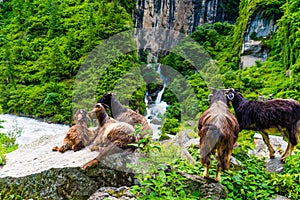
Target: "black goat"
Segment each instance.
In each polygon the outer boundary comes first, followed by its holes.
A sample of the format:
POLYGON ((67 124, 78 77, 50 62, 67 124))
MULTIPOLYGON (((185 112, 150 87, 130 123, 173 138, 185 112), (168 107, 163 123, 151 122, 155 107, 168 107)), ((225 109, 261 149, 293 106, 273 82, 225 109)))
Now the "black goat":
POLYGON ((110 108, 112 116, 115 119, 122 122, 125 122, 133 126, 140 124, 142 125, 142 135, 149 134, 151 135, 153 131, 151 127, 149 125, 145 117, 132 110, 125 107, 118 101, 115 94, 111 93, 105 93, 98 101, 98 103, 101 103, 106 105, 110 108))
POLYGON ((209 177, 210 154, 214 154, 217 150, 217 157, 218 161, 216 175, 216 181, 220 181, 220 170, 225 171, 228 167, 234 143, 236 142, 238 135, 239 131, 239 127, 237 119, 234 116, 228 109, 227 100, 223 90, 218 91, 214 89, 212 95, 210 95, 210 105, 208 109, 203 113, 199 119, 198 124, 198 134, 200 138, 200 151, 201 163, 205 166, 204 177, 209 177))
POLYGON ((259 131, 262 135, 263 139, 269 150, 270 154, 270 159, 275 157, 275 152, 269 141, 268 132, 281 132, 288 140, 288 146, 285 152, 282 156, 282 161, 286 160, 286 157, 292 154, 294 148, 298 143, 298 134, 300 131, 300 103, 295 100, 291 99, 276 99, 265 101, 265 102, 253 100, 247 100, 238 92, 233 89, 229 89, 226 91, 226 95, 229 101, 231 101, 237 117, 239 124, 240 131, 244 129, 249 130, 259 131))

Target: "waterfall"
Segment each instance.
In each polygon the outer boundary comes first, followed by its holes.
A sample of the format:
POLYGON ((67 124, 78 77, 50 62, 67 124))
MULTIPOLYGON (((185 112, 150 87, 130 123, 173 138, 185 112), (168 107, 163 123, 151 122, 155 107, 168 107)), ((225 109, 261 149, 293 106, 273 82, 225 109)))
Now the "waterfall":
POLYGON ((165 85, 161 91, 160 90, 155 101, 155 104, 159 104, 161 101, 162 97, 165 87, 165 85))
POLYGON ((148 122, 152 128, 153 130, 153 139, 155 140, 159 138, 160 131, 161 125, 161 120, 160 115, 163 115, 166 111, 167 106, 168 106, 166 102, 162 101, 162 97, 167 83, 167 79, 166 78, 163 74, 161 70, 161 65, 158 63, 157 62, 158 68, 156 72, 160 75, 160 78, 163 82, 163 87, 157 94, 156 100, 152 102, 154 103, 149 103, 148 96, 149 96, 148 91, 146 93, 144 101, 145 101, 146 107, 146 114, 145 116, 148 122))

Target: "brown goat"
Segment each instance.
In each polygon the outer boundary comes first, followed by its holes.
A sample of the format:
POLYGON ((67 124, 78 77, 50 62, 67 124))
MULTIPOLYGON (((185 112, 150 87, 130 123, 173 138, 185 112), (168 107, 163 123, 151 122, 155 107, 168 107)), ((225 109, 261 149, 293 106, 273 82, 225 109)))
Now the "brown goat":
POLYGON ((263 102, 254 100, 248 100, 243 97, 241 93, 233 89, 228 89, 226 93, 228 100, 231 101, 237 117, 239 124, 240 130, 250 130, 259 131, 262 135, 263 139, 269 150, 270 158, 275 158, 275 152, 269 141, 268 132, 279 132, 283 133, 288 140, 288 145, 286 150, 281 159, 283 161, 285 161, 286 157, 292 154, 294 148, 298 143, 298 134, 300 131, 300 103, 295 100, 291 99, 274 99, 263 102))
POLYGON ((89 114, 90 118, 97 118, 98 122, 99 132, 92 145, 91 149, 96 149, 97 146, 104 147, 99 150, 99 155, 94 159, 85 164, 82 168, 85 169, 97 164, 101 160, 106 157, 111 155, 117 153, 127 150, 132 150, 136 148, 127 144, 137 143, 138 139, 134 134, 134 128, 130 124, 123 122, 118 121, 109 117, 106 112, 103 104, 97 103, 89 114))
POLYGON ((233 115, 229 110, 227 104, 227 100, 223 90, 218 90, 218 91, 214 89, 212 94, 209 108, 200 116, 198 123, 198 134, 200 138, 200 151, 201 163, 205 166, 204 177, 208 178, 209 176, 210 155, 217 153, 217 157, 218 161, 215 180, 220 182, 220 170, 225 171, 228 167, 234 143, 236 142, 238 136, 239 130, 237 119, 233 115))
POLYGON ((107 105, 110 109, 112 114, 112 117, 117 120, 123 122, 125 122, 133 126, 140 124, 142 125, 142 131, 143 135, 150 134, 154 133, 153 132, 153 131, 145 117, 132 110, 125 107, 118 101, 115 94, 111 93, 108 93, 103 95, 103 97, 99 99, 98 103, 102 103, 107 105))
POLYGON ((76 124, 69 129, 64 139, 63 144, 60 148, 56 146, 51 149, 54 151, 58 151, 62 153, 63 153, 68 150, 71 150, 78 151, 87 146, 93 141, 96 136, 97 132, 98 131, 93 131, 89 130, 87 126, 86 111, 82 109, 78 109, 74 116, 74 119, 76 123, 76 124))

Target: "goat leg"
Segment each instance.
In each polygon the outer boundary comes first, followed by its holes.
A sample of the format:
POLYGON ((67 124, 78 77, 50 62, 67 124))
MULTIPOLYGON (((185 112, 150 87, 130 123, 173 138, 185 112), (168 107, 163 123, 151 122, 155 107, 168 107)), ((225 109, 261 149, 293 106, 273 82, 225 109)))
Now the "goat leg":
POLYGON ((95 157, 94 159, 88 162, 82 166, 82 169, 85 170, 86 170, 86 169, 98 164, 99 162, 95 157))
POLYGON ((288 152, 290 148, 291 143, 288 141, 288 145, 286 149, 284 154, 282 155, 281 160, 284 161, 286 159, 288 152))
POLYGON ((221 168, 219 165, 220 164, 217 164, 216 173, 215 181, 216 180, 218 182, 220 182, 221 176, 220 174, 221 168))
POLYGON ((63 153, 71 148, 70 147, 70 146, 66 144, 64 145, 60 146, 62 147, 54 146, 52 149, 52 151, 58 151, 62 153, 63 153))
POLYGON ((84 146, 82 141, 81 140, 78 144, 74 145, 73 144, 72 150, 73 148, 74 152, 78 151, 84 148, 86 146, 84 146))
POLYGON ((63 153, 68 150, 71 150, 71 146, 69 144, 65 144, 63 145, 57 150, 61 153, 63 153))
POLYGON ((261 131, 261 134, 263 138, 264 143, 267 145, 270 155, 271 160, 272 159, 275 158, 275 151, 271 145, 270 142, 269 137, 267 133, 263 131, 261 131))
POLYGON ((209 176, 209 164, 206 164, 205 167, 205 169, 203 173, 204 178, 208 178, 209 176))
POLYGON ((289 140, 288 145, 285 152, 282 157, 281 159, 281 163, 282 161, 284 163, 287 157, 291 155, 293 151, 294 147, 294 144, 293 146, 289 140))
POLYGON ((82 169, 85 170, 88 168, 93 166, 99 163, 100 160, 110 155, 120 152, 121 149, 113 143, 110 143, 109 145, 101 149, 98 156, 92 160, 87 163, 83 165, 82 169))
POLYGON ((52 151, 58 151, 59 147, 58 146, 54 146, 52 149, 52 151))

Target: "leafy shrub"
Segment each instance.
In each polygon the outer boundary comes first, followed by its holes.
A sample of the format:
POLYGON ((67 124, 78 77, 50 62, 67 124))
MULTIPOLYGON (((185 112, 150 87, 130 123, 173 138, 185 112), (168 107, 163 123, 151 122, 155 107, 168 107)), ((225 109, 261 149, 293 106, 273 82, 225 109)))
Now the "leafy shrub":
MULTIPOLYGON (((5 163, 5 156, 4 154, 11 152, 17 149, 19 145, 15 144, 16 138, 20 136, 22 131, 22 129, 18 127, 19 126, 15 123, 11 130, 8 131, 7 134, 3 133, 0 132, 0 165, 4 165, 5 163)), ((3 121, 0 120, 0 129, 4 128, 3 127, 1 124, 3 121)))
POLYGON ((179 125, 180 125, 179 121, 175 118, 166 118, 163 123, 162 126, 162 130, 161 128, 162 134, 171 134, 176 135, 178 133, 179 129, 179 125))
MULTIPOLYGON (((253 138, 254 131, 243 131, 238 140, 240 146, 233 151, 233 155, 241 164, 235 167, 231 167, 226 172, 221 174, 221 184, 224 185, 228 193, 227 200, 236 199, 271 199, 276 193, 292 199, 299 199, 300 195, 300 186, 299 182, 300 176, 300 152, 297 152, 293 155, 287 158, 284 168, 284 172, 277 174, 265 171, 265 159, 256 157, 247 153, 254 147, 253 138)), ((141 199, 178 199, 182 198, 187 199, 199 199, 199 194, 195 191, 189 191, 185 185, 184 178, 172 171, 165 170, 166 166, 170 166, 171 168, 195 175, 202 175, 204 168, 200 162, 200 158, 199 149, 191 146, 188 150, 192 156, 196 161, 193 166, 187 161, 180 158, 178 153, 175 153, 175 146, 167 146, 160 145, 161 147, 149 151, 152 155, 147 158, 151 160, 152 166, 150 172, 138 175, 140 181, 140 185, 136 185, 132 187, 132 192, 141 199)), ((211 161, 210 176, 215 176, 216 170, 216 162, 212 157, 211 161)))
POLYGON ((300 152, 298 151, 293 155, 288 157, 286 160, 284 167, 284 173, 280 174, 271 174, 271 178, 270 183, 274 186, 276 193, 286 196, 292 199, 299 199, 300 197, 300 152))

